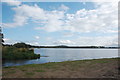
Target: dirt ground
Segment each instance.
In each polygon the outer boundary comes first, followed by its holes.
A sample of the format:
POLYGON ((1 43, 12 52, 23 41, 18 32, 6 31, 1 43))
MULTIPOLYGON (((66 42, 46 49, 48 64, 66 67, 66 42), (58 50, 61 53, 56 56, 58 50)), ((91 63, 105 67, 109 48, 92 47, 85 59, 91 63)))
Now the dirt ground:
POLYGON ((4 67, 2 71, 3 71, 2 77, 5 78, 116 78, 120 77, 120 74, 119 76, 118 71, 120 71, 120 66, 118 66, 118 60, 120 60, 120 59, 116 58, 118 59, 113 58, 115 59, 111 58, 113 59, 103 59, 87 60, 72 61, 58 62, 54 62, 42 64, 34 64, 21 66, 9 67, 4 67))

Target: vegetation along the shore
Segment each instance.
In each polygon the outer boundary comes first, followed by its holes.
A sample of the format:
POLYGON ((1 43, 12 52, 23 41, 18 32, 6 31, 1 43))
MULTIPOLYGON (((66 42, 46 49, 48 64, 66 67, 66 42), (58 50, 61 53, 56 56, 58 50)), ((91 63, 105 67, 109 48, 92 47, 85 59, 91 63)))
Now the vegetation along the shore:
POLYGON ((12 60, 25 59, 33 59, 40 58, 40 54, 36 54, 34 53, 34 49, 31 49, 27 48, 23 43, 19 44, 21 43, 17 44, 16 44, 12 46, 3 46, 2 49, 2 59, 5 60, 12 60))

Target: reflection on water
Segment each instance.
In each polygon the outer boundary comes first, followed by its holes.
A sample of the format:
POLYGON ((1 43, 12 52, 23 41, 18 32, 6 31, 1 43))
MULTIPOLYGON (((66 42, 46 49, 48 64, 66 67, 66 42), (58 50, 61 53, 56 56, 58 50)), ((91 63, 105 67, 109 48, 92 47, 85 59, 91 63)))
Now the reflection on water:
POLYGON ((43 48, 41 49, 35 49, 35 53, 37 54, 41 54, 41 56, 49 56, 47 57, 41 57, 40 59, 24 60, 19 60, 9 61, 5 61, 3 62, 3 66, 15 66, 29 64, 37 64, 51 62, 57 62, 66 61, 71 60, 69 61, 74 60, 78 60, 91 59, 106 58, 118 57, 118 50, 116 49, 74 49, 58 48, 43 48))

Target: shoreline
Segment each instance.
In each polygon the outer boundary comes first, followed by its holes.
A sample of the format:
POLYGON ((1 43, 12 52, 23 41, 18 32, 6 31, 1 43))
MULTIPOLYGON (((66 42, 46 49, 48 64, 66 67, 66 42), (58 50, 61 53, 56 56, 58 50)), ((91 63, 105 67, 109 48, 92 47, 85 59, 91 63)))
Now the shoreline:
MULTIPOLYGON (((39 64, 54 63, 59 63, 63 62, 67 62, 71 61, 69 62, 74 61, 82 61, 93 60, 106 59, 119 59, 120 57, 113 57, 111 58, 104 58, 92 59, 87 59, 75 60, 62 61, 58 62, 52 62, 40 63, 39 64)), ((10 66, 2 66, 3 68, 8 67, 18 67, 16 66, 20 67, 19 66, 31 65, 33 64, 25 64, 23 65, 10 66)), ((39 56, 42 57, 50 57, 48 56, 39 56)), ((27 60, 26 58, 25 60, 27 60)), ((33 58, 32 60, 34 60, 33 58)), ((38 65, 37 63, 36 65, 38 65)), ((30 60, 31 60, 31 59, 30 58, 30 60)))
MULTIPOLYGON (((78 48, 80 47, 76 48, 73 47, 69 48, 71 47, 67 48, 64 49, 68 49, 72 49, 70 48, 75 49, 120 49, 120 48, 78 48)), ((51 49, 52 48, 57 49, 61 49, 62 48, 63 50, 63 47, 58 48, 52 47, 41 47, 37 49, 43 49, 41 48, 46 49, 51 49)), ((33 48, 36 49, 38 48, 33 48)))
POLYGON ((40 64, 31 64, 19 66, 5 67, 3 67, 3 78, 96 78, 100 77, 105 78, 112 78, 119 77, 120 75, 118 75, 118 71, 120 67, 119 65, 118 67, 118 60, 120 60, 120 58, 105 58, 101 59, 97 59, 81 60, 72 61, 56 62, 52 62, 40 64))

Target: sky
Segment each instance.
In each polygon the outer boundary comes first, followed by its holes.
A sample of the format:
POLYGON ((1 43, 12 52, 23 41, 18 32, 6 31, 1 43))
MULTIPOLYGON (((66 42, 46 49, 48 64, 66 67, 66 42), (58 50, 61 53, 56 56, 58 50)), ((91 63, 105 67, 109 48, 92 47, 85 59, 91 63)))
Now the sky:
POLYGON ((2 32, 3 30, 5 44, 13 44, 17 42, 24 42, 33 45, 40 45, 38 46, 45 45, 57 45, 84 46, 117 46, 118 44, 118 3, 108 2, 21 2, 17 1, 19 2, 2 2, 2 12, 2 32))

